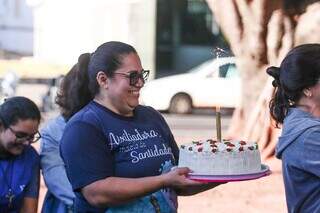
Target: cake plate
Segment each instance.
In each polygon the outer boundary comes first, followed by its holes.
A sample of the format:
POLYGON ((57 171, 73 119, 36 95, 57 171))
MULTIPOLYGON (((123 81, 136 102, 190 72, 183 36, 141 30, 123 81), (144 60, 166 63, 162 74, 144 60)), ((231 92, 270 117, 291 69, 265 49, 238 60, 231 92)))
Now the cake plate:
POLYGON ((196 180, 196 181, 208 183, 209 182, 230 182, 241 181, 257 179, 262 177, 267 176, 271 174, 271 171, 267 165, 261 164, 261 169, 259 172, 255 173, 246 174, 236 175, 204 175, 200 174, 190 173, 189 174, 188 178, 192 180, 196 180))

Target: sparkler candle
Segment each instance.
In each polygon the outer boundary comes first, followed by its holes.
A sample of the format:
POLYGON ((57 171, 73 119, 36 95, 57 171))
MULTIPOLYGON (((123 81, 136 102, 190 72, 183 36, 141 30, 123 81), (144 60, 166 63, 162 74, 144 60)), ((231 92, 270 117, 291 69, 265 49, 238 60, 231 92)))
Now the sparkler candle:
MULTIPOLYGON (((220 143, 221 141, 221 117, 220 106, 216 106, 216 125, 217 135, 217 139, 220 143)), ((215 47, 213 51, 213 54, 215 54, 217 59, 222 56, 224 55, 228 55, 228 52, 218 47, 215 47)), ((218 77, 221 77, 221 74, 219 69, 217 70, 218 74, 218 77)))
POLYGON ((217 106, 216 109, 216 123, 217 137, 217 141, 221 142, 221 117, 220 106, 217 106))

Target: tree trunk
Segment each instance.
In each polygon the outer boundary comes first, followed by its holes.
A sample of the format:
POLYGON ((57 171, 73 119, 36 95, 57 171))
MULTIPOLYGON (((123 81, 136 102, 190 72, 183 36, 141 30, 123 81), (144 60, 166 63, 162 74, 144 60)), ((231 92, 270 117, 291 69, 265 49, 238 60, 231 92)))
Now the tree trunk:
POLYGON ((306 0, 304 4, 294 5, 288 1, 280 0, 207 0, 208 4, 211 9, 220 28, 229 42, 231 48, 237 59, 237 66, 241 73, 242 85, 242 101, 241 106, 235 110, 229 131, 229 137, 251 141, 257 141, 259 145, 264 159, 273 156, 275 147, 280 130, 275 128, 271 119, 268 106, 271 97, 274 91, 271 82, 265 71, 267 67, 273 65, 278 66, 286 54, 292 47, 303 43, 316 42, 320 42, 320 28, 319 24, 320 16, 320 2, 310 3, 306 0))

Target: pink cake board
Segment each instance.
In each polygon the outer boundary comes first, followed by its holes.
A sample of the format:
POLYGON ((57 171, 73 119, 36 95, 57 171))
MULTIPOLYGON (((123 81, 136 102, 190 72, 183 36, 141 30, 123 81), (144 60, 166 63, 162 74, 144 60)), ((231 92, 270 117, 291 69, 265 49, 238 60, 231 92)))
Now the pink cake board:
POLYGON ((207 183, 210 182, 230 182, 243 181, 256 179, 261 178, 267 176, 271 174, 271 171, 267 165, 262 164, 261 167, 261 171, 260 171, 256 173, 245 174, 237 175, 206 175, 190 173, 188 177, 189 179, 194 180, 201 182, 207 183))

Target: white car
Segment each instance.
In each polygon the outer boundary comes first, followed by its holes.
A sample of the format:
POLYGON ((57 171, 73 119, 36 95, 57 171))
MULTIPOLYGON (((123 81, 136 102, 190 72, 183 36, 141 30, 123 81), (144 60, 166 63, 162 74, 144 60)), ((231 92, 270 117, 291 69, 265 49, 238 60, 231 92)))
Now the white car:
POLYGON ((240 104, 241 90, 241 84, 239 72, 236 69, 234 57, 227 57, 225 58, 220 58, 207 61, 191 70, 187 73, 183 74, 174 75, 153 80, 146 82, 145 86, 142 88, 140 96, 140 103, 154 108, 160 111, 168 111, 171 113, 191 113, 193 108, 212 108, 217 106, 230 108, 234 108, 240 104))

